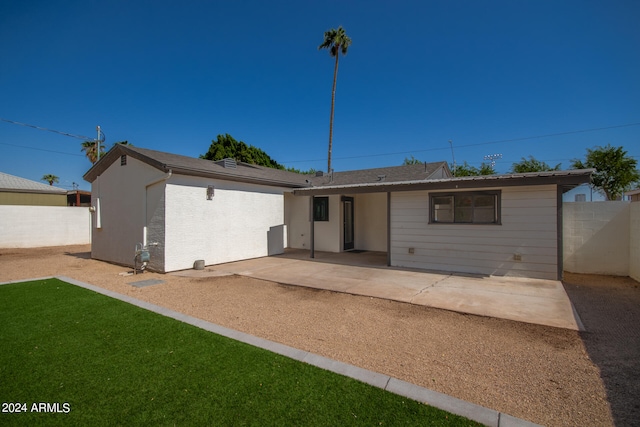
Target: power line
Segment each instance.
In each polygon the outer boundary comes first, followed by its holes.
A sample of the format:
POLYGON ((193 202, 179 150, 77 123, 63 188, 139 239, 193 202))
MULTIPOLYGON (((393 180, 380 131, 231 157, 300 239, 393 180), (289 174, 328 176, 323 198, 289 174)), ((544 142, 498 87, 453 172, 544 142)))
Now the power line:
POLYGON ((66 136, 84 140, 85 141, 93 141, 96 139, 85 136, 73 134, 52 129, 42 127, 34 125, 18 122, 2 118, 0 120, 5 122, 19 125, 36 129, 55 133, 66 136))
MULTIPOLYGON (((639 126, 640 122, 634 123, 604 127, 570 131, 534 136, 516 138, 461 145, 457 145, 456 148, 461 148, 511 142, 516 142, 535 139, 574 134, 591 132, 619 128, 635 126, 639 126)), ((335 160, 341 160, 361 158, 379 157, 404 154, 409 154, 433 151, 447 150, 450 148, 444 147, 406 151, 364 155, 339 157, 334 157, 335 160)), ((327 159, 309 159, 305 160, 283 161, 284 164, 318 161, 323 161, 327 159)))
POLYGON ((20 145, 1 142, 0 141, 0 145, 4 145, 22 148, 53 153, 66 155, 73 156, 85 157, 85 155, 81 154, 76 154, 45 149, 35 147, 25 146, 20 145))

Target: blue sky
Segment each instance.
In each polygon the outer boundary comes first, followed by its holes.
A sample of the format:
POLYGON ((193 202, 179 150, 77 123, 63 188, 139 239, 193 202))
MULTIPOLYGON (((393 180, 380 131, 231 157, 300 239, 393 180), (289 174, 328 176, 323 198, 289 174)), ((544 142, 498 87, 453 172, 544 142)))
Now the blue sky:
MULTIPOLYGON (((340 57, 334 129, 333 169, 344 170, 400 165, 410 155, 424 161, 452 160, 449 140, 453 141, 456 162, 479 166, 485 155, 500 153, 504 157, 495 164, 498 172, 507 172, 512 163, 527 155, 568 169, 571 159, 584 156, 587 148, 612 143, 640 160, 640 1, 618 1, 386 1, 110 1, 74 0, 46 1, 0 0, 0 118, 93 138, 96 125, 102 126, 108 147, 121 139, 142 147, 196 157, 204 153, 218 134, 227 134, 261 148, 280 163, 302 169, 326 169, 333 62, 327 51, 317 51, 325 30, 343 25, 353 42, 346 57, 340 57)), ((60 177, 59 187, 90 189, 81 176, 92 166, 80 151, 81 140, 0 121, 0 171, 34 180, 51 173, 60 177)))

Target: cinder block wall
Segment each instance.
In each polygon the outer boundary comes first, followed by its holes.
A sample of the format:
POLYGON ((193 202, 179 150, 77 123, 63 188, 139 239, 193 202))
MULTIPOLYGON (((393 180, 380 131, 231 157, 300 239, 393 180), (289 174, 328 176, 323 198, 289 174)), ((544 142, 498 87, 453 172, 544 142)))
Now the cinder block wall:
POLYGON ((640 282, 640 201, 636 202, 632 202, 630 206, 630 247, 629 276, 640 282))
POLYGON ((0 248, 22 248, 87 244, 91 243, 91 216, 88 207, 30 206, 12 205, 0 206, 0 248))
POLYGON ((571 202, 563 204, 563 248, 564 270, 569 272, 591 274, 602 274, 628 276, 630 269, 630 202, 571 202))

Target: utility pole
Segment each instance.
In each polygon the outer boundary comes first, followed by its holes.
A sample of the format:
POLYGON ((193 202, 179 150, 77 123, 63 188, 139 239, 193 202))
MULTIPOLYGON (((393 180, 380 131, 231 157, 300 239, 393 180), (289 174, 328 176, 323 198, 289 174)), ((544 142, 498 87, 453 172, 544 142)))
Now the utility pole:
POLYGON ((96 163, 100 158, 100 139, 101 129, 99 125, 97 126, 96 127, 97 133, 96 144, 96 148, 97 152, 96 157, 96 163))
POLYGON ((456 174, 456 165, 454 153, 453 146, 451 138, 450 140, 448 140, 448 141, 451 147, 452 156, 453 164, 453 175, 455 178, 456 174))

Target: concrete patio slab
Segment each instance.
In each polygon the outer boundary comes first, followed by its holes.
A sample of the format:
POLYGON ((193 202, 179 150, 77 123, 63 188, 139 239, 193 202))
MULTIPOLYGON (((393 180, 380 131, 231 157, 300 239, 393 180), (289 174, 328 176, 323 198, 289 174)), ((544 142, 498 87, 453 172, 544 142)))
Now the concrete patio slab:
POLYGON ((377 252, 372 256, 365 254, 349 254, 342 258, 333 254, 321 254, 320 260, 303 259, 298 251, 288 254, 210 266, 202 270, 186 270, 170 274, 189 277, 206 277, 235 274, 279 283, 380 298, 472 314, 576 330, 581 330, 581 324, 560 281, 503 277, 458 275, 397 268, 380 265, 383 258, 377 252))

